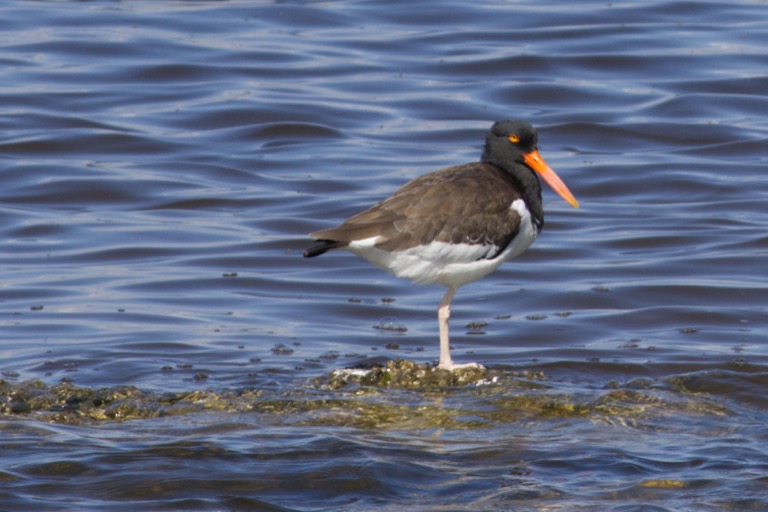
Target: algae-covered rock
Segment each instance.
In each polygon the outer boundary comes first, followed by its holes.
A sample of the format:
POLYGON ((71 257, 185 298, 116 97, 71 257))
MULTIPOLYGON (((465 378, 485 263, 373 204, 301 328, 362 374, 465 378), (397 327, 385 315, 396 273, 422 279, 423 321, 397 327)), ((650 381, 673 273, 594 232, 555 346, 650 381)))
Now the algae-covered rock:
POLYGON ((487 384, 498 378, 498 373, 484 368, 465 368, 449 371, 429 365, 419 364, 412 361, 398 359, 388 361, 383 364, 364 369, 348 369, 336 370, 324 377, 316 380, 315 384, 332 389, 337 389, 356 384, 360 386, 393 389, 410 389, 439 387, 446 388, 487 384))
POLYGON ((151 418, 167 415, 187 414, 206 410, 233 411, 246 411, 252 409, 254 400, 260 394, 252 390, 230 391, 201 391, 160 394, 141 390, 132 386, 117 386, 99 389, 76 386, 67 381, 54 385, 48 385, 39 381, 32 381, 15 384, 0 380, 0 414, 34 416, 49 421, 68 424, 77 424, 89 421, 120 421, 151 418))
POLYGON ((78 387, 68 380, 51 386, 39 381, 15 383, 0 380, 0 414, 35 418, 42 421, 72 424, 95 422, 136 420, 176 415, 246 413, 259 414, 260 421, 288 425, 336 425, 360 428, 410 429, 480 429, 499 424, 526 421, 595 421, 642 425, 660 416, 727 414, 722 406, 698 395, 684 393, 671 386, 661 390, 653 381, 643 382, 633 379, 628 387, 615 382, 601 388, 550 380, 543 373, 526 370, 514 371, 499 369, 470 368, 448 371, 411 361, 382 359, 367 368, 335 370, 321 377, 299 381, 288 387, 191 390, 179 392, 151 392, 128 386, 98 388, 78 387))

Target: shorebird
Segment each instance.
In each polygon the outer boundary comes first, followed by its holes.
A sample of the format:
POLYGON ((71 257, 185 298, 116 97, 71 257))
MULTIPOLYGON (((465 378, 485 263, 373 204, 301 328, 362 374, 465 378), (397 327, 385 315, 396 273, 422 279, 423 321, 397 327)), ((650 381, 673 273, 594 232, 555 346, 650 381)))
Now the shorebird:
POLYGON ((416 178, 404 185, 387 198, 336 226, 311 233, 316 242, 304 252, 304 257, 314 257, 334 249, 346 249, 398 277, 407 278, 418 284, 440 284, 447 288, 438 308, 440 347, 438 367, 447 370, 482 366, 476 363, 455 364, 451 358, 449 335, 450 306, 457 289, 492 272, 505 262, 521 254, 537 237, 544 224, 541 189, 537 174, 574 208, 579 208, 576 199, 538 152, 538 133, 527 121, 511 120, 494 123, 487 135, 481 161, 441 169, 416 178))

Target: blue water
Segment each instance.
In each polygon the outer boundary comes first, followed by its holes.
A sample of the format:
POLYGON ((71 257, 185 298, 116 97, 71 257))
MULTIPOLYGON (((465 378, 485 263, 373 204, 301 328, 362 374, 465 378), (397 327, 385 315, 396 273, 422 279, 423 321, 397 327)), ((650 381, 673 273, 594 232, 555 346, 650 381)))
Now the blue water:
POLYGON ((0 389, 0 508, 4 510, 348 510, 568 510, 667 511, 764 510, 767 505, 768 343, 767 208, 768 19, 763 1, 582 3, 558 1, 474 2, 16 2, 0 5, 0 245, 0 389), (454 359, 482 362, 506 378, 459 389, 331 388, 317 384, 332 371, 375 358, 403 358, 426 364, 436 361, 438 287, 414 287, 345 252, 306 261, 307 232, 331 226, 386 196, 407 180, 438 168, 478 160, 485 132, 494 120, 524 118, 539 128, 541 153, 581 201, 577 211, 545 189, 545 229, 530 251, 456 294, 451 315, 454 359), (68 386, 88 393, 113 392, 124 397, 113 404, 72 398, 68 386), (60 393, 57 405, 19 399, 31 389, 60 393))

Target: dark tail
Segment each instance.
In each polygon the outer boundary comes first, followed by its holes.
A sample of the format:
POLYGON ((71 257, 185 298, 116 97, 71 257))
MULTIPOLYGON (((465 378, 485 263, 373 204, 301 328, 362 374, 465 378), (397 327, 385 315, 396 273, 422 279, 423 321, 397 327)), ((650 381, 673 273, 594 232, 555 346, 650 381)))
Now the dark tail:
POLYGON ((343 247, 347 245, 345 242, 341 242, 330 240, 316 240, 316 244, 308 248, 304 251, 303 256, 306 258, 318 256, 328 251, 329 250, 343 247))

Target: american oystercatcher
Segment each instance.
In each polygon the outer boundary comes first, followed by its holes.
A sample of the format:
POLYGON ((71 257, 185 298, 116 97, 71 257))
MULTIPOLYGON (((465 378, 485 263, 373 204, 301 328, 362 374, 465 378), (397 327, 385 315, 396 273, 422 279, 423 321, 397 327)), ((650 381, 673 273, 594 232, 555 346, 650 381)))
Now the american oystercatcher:
POLYGON ((522 253, 536 238, 544 225, 541 189, 536 173, 574 208, 579 204, 569 190, 539 154, 537 146, 538 133, 528 122, 513 120, 494 123, 487 135, 481 161, 441 169, 414 179, 404 185, 388 198, 353 216, 338 226, 310 233, 317 242, 304 252, 304 257, 314 257, 333 249, 346 249, 398 277, 408 278, 419 284, 437 283, 448 288, 438 307, 440 342, 439 368, 450 370, 465 367, 482 367, 476 363, 455 364, 450 356, 449 330, 450 304, 458 288, 491 273, 504 262, 522 253))

